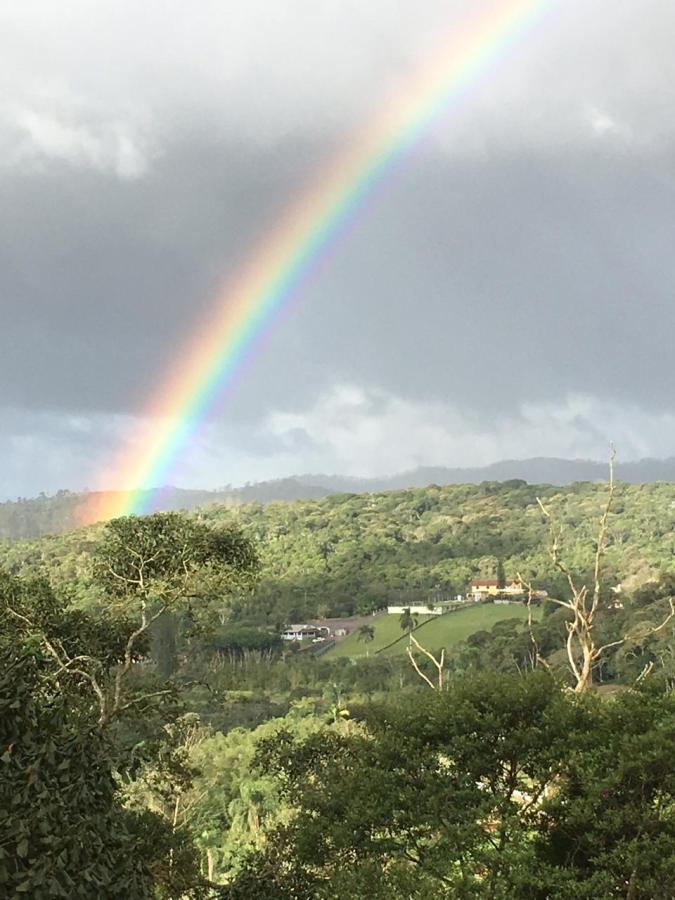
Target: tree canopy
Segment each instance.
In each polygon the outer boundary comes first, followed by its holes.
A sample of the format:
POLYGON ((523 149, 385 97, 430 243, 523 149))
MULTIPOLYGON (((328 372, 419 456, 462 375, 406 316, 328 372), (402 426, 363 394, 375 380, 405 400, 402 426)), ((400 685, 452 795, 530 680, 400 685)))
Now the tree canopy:
POLYGON ((671 751, 675 728, 675 701, 661 692, 628 693, 609 704, 563 692, 548 675, 541 674, 496 680, 486 677, 455 681, 447 691, 399 699, 364 710, 359 728, 300 739, 283 730, 263 743, 258 756, 264 771, 279 778, 283 796, 294 801, 295 812, 288 823, 273 830, 263 851, 252 855, 227 896, 336 897, 588 898, 623 896, 648 900, 669 899, 675 868, 674 766, 671 751))

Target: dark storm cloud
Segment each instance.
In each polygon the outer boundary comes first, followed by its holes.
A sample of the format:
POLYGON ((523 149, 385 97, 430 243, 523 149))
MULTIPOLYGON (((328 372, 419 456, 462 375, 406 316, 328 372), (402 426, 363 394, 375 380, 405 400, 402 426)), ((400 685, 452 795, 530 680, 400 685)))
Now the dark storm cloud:
MULTIPOLYGON (((560 4, 538 32, 471 91, 468 102, 441 119, 406 166, 357 217, 291 314, 274 330, 228 407, 214 411, 215 426, 199 458, 217 484, 236 479, 219 472, 221 450, 234 467, 248 453, 261 461, 260 477, 284 473, 265 469, 283 433, 296 449, 274 463, 296 471, 320 465, 358 469, 358 454, 306 458, 325 422, 316 412, 324 398, 339 417, 343 385, 357 386, 359 419, 391 443, 395 410, 413 431, 425 415, 437 416, 458 440, 446 443, 439 431, 426 439, 458 457, 434 460, 453 464, 479 440, 497 454, 507 428, 494 422, 560 414, 576 436, 565 452, 595 452, 592 418, 615 428, 624 409, 633 452, 675 452, 657 441, 659 416, 670 416, 673 404, 670 343, 674 322, 675 146, 673 8, 667 1, 573 3, 560 4), (578 396, 594 398, 574 429, 578 396), (651 424, 636 418, 637 408, 652 415, 651 424)), ((270 5, 268 0, 198 6, 28 2, 0 13, 0 293, 0 416, 5 428, 4 455, 15 455, 21 480, 54 436, 54 484, 68 469, 68 457, 97 460, 131 425, 126 416, 142 410, 152 389, 175 365, 186 339, 211 308, 217 292, 336 150, 349 144, 389 96, 395 99, 433 47, 467 15, 465 2, 309 2, 270 5), (17 409, 30 422, 30 437, 15 437, 17 409)), ((514 454, 539 450, 529 423, 514 454)), ((410 446, 398 462, 408 464, 425 450, 410 446)), ((364 438, 361 456, 375 452, 364 438)))
MULTIPOLYGON (((461 405, 512 407, 578 390, 657 405, 671 402, 673 383, 668 354, 675 310, 671 301, 675 262, 667 239, 675 230, 675 185, 665 161, 649 163, 597 153, 567 158, 520 158, 459 162, 428 155, 390 186, 386 197, 364 212, 287 323, 277 330, 243 388, 237 408, 260 414, 289 402, 306 403, 308 383, 316 390, 336 380, 379 384, 402 395, 448 399, 461 405)), ((296 152, 245 157, 205 144, 175 150, 142 185, 112 184, 95 175, 34 179, 13 193, 5 186, 0 287, 7 312, 0 363, 0 398, 11 405, 95 411, 135 412, 211 304, 218 285, 235 270, 265 221, 270 222, 300 177, 296 152)))
POLYGON ((143 397, 180 350, 182 343, 206 310, 211 307, 217 287, 234 271, 259 235, 261 224, 273 217, 297 174, 292 164, 270 170, 270 161, 253 152, 202 144, 190 150, 185 145, 172 149, 143 182, 123 183, 89 171, 56 170, 36 177, 0 182, 0 190, 5 214, 0 221, 0 288, 5 316, 0 374, 0 401, 42 408, 113 411, 137 410, 143 397))
POLYGON ((667 238, 675 229, 675 184, 668 161, 648 163, 589 154, 565 159, 517 159, 459 165, 428 162, 423 172, 414 172, 394 197, 363 225, 338 263, 322 308, 308 306, 307 316, 324 319, 324 348, 340 347, 333 364, 352 380, 370 382, 377 378, 397 393, 443 397, 457 404, 493 411, 577 391, 659 407, 671 404, 674 384, 668 349, 675 324, 675 262, 667 238))

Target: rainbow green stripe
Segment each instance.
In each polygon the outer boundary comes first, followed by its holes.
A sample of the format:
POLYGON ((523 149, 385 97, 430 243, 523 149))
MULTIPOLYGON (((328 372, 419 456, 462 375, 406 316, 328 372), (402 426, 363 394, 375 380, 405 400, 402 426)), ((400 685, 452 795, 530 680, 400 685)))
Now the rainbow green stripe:
POLYGON ((485 13, 454 34, 439 54, 420 74, 410 90, 369 127, 331 167, 321 173, 316 185, 289 209, 273 233, 244 266, 238 277, 221 292, 207 321, 201 324, 143 414, 158 424, 149 439, 142 440, 137 451, 123 453, 115 466, 106 471, 106 479, 124 486, 124 491, 107 495, 83 515, 90 520, 144 512, 149 489, 166 484, 180 458, 215 405, 234 388, 237 381, 282 312, 298 297, 307 278, 316 272, 326 250, 369 203, 378 189, 414 151, 436 122, 456 104, 547 16, 558 0, 507 0, 491 4, 485 13))

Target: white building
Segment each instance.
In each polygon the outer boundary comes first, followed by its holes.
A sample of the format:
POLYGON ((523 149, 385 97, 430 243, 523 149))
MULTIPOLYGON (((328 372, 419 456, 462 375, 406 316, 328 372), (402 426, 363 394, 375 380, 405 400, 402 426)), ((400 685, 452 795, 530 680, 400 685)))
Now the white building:
POLYGON ((301 641, 314 640, 318 638, 327 638, 330 634, 330 629, 326 626, 316 626, 309 624, 295 624, 290 626, 281 633, 281 639, 289 641, 301 641))
POLYGON ((413 604, 404 606, 398 605, 387 606, 387 612, 390 614, 402 614, 407 611, 412 615, 434 616, 441 615, 447 611, 448 606, 434 606, 419 604, 413 604))

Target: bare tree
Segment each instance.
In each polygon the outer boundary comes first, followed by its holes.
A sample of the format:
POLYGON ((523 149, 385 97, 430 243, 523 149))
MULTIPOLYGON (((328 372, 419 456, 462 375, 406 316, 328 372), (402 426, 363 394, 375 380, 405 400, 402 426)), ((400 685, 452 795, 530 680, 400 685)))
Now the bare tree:
POLYGON ((520 573, 516 573, 519 584, 527 591, 527 609, 528 613, 527 622, 529 635, 531 643, 531 649, 529 657, 532 670, 536 669, 536 665, 541 665, 544 669, 551 670, 548 662, 542 654, 539 644, 534 633, 532 609, 533 602, 535 595, 535 591, 531 582, 525 580, 520 573))
MULTIPOLYGON (((627 640, 626 636, 601 645, 596 644, 594 631, 601 602, 603 588, 602 579, 602 564, 607 550, 609 519, 615 495, 615 450, 612 446, 609 463, 608 495, 599 523, 595 549, 592 585, 580 584, 563 558, 563 546, 564 530, 562 525, 542 499, 537 497, 538 505, 550 525, 550 537, 549 554, 554 565, 566 578, 570 596, 566 599, 551 598, 553 602, 569 611, 571 615, 566 624, 567 634, 566 647, 568 663, 575 682, 574 691, 581 694, 592 685, 594 668, 610 648, 621 645, 627 640)), ((547 665, 540 653, 533 635, 531 612, 532 586, 518 576, 528 591, 529 619, 530 635, 534 645, 538 662, 547 665)), ((675 609, 672 597, 668 599, 670 611, 660 625, 650 630, 650 634, 658 632, 675 616, 675 609)))
POLYGON ((439 659, 436 659, 432 653, 422 646, 414 636, 410 632, 409 637, 409 644, 407 648, 407 654, 417 674, 428 684, 431 689, 440 691, 444 689, 444 672, 443 668, 445 659, 445 649, 441 650, 439 659), (437 671, 437 678, 436 685, 421 669, 416 660, 412 650, 412 644, 414 644, 415 648, 430 659, 437 671))

